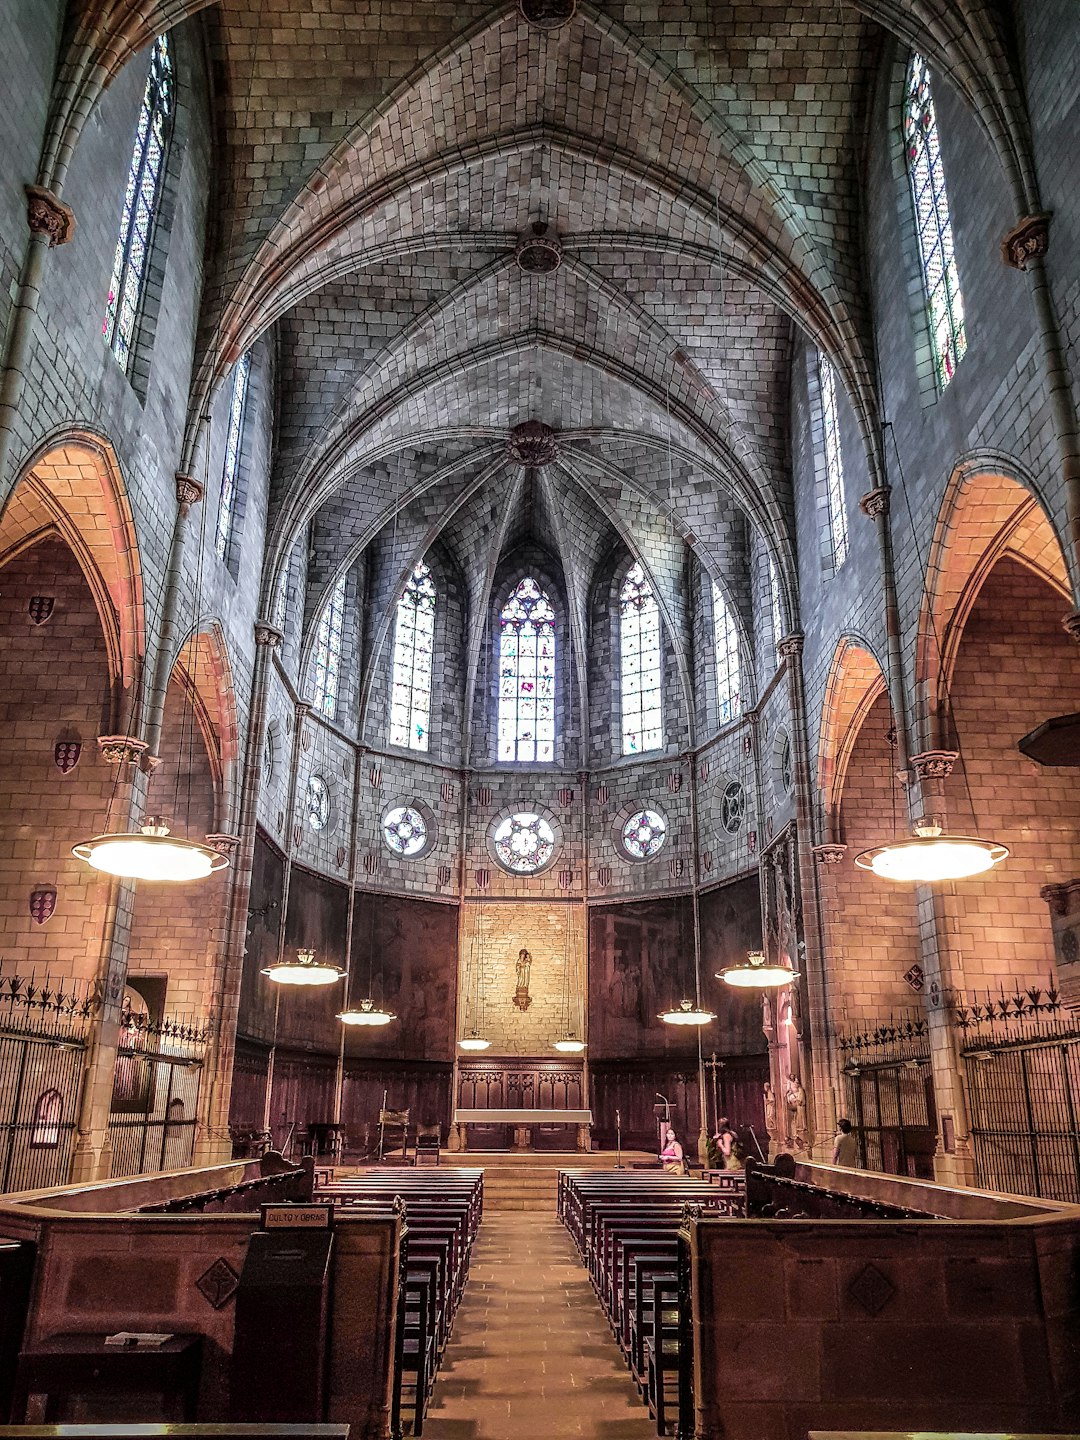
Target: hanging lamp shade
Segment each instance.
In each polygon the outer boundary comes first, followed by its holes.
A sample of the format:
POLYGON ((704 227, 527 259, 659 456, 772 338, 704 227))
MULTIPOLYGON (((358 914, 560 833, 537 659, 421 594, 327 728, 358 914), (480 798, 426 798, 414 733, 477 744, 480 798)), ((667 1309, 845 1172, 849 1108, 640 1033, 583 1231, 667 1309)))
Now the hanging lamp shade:
POLYGON ((228 866, 228 857, 200 842, 171 835, 168 826, 158 817, 149 817, 139 832, 103 834, 75 845, 71 853, 99 871, 124 879, 182 883, 201 879, 228 866))
POLYGON ((746 959, 717 973, 717 977, 735 988, 780 988, 798 978, 798 973, 785 965, 769 963, 762 952, 750 952, 746 959))
POLYGON ((855 856, 855 865, 882 878, 903 883, 936 883, 968 878, 984 873, 1009 856, 1009 849, 1005 845, 975 837, 944 834, 939 823, 928 821, 917 824, 911 838, 864 851, 855 856))
POLYGON ((563 1053, 582 1053, 586 1048, 586 1042, 576 1037, 568 1031, 566 1035, 553 1042, 553 1048, 557 1051, 563 1053))
POLYGON ((365 998, 355 1006, 348 1006, 336 1016, 345 1025, 375 1027, 384 1026, 394 1021, 397 1017, 391 1012, 375 1004, 371 998, 365 998))
POLYGON ((658 1017, 666 1024, 686 1026, 702 1026, 710 1023, 717 1018, 715 1013, 707 1010, 694 1001, 685 998, 678 1005, 662 1013, 658 1017))
POLYGON ((490 1047, 491 1041, 480 1036, 474 1030, 468 1035, 458 1040, 458 1045, 460 1049, 468 1051, 478 1051, 485 1050, 490 1047))
POLYGON ((261 973, 275 983, 299 986, 321 986, 331 984, 343 978, 346 971, 334 962, 317 960, 314 949, 297 949, 296 960, 281 960, 264 967, 261 973))

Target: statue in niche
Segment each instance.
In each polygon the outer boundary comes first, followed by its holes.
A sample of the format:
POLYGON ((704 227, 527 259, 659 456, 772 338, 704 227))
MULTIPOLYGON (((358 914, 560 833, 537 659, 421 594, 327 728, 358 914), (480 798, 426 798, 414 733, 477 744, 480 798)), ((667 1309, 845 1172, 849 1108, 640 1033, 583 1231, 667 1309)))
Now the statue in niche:
POLYGON ((777 1132, 776 1128, 777 1124, 776 1101, 774 1090, 771 1082, 765 1082, 763 1087, 764 1097, 765 1129, 770 1138, 775 1138, 777 1132))
POLYGON ((789 1112, 789 1127, 793 1143, 796 1149, 806 1149, 808 1145, 807 1128, 806 1095, 804 1088, 797 1076, 791 1075, 788 1079, 785 1095, 785 1099, 789 1112))
POLYGON ((532 1002, 529 990, 532 958, 530 952, 526 948, 522 948, 519 952, 516 964, 516 987, 512 1003, 523 1013, 528 1010, 532 1002))

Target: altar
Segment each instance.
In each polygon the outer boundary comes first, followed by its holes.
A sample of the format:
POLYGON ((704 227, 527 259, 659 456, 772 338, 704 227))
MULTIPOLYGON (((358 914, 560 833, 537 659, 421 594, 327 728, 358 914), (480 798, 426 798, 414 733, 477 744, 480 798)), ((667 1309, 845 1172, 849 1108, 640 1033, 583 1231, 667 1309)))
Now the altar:
POLYGON ((463 1059, 459 1061, 456 1093, 449 1138, 449 1149, 562 1151, 591 1149, 592 1110, 586 1105, 584 1068, 582 1060, 554 1061, 547 1059, 463 1059))
POLYGON ((518 1150, 538 1149, 534 1128, 545 1128, 550 1135, 552 1128, 576 1131, 574 1148, 584 1151, 590 1150, 590 1129, 592 1122, 591 1109, 531 1109, 518 1108, 460 1108, 454 1110, 450 1140, 450 1149, 465 1151, 468 1147, 468 1131, 470 1126, 480 1127, 482 1131, 489 1132, 491 1127, 507 1127, 513 1131, 513 1149, 518 1150))

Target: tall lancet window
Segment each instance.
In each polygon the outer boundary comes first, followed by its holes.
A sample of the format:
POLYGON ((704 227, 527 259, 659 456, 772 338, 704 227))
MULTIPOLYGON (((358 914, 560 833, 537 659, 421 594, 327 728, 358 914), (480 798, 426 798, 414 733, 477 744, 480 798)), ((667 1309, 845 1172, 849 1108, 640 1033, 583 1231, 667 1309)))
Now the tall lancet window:
POLYGON ((554 761, 556 644, 555 615, 550 598, 534 578, 523 578, 508 597, 499 615, 499 681, 497 735, 497 753, 499 761, 548 762, 554 761))
POLYGON ((915 214, 923 278, 938 387, 944 391, 967 350, 964 310, 954 250, 953 233, 929 71, 925 58, 913 53, 907 73, 903 125, 906 160, 915 214))
POLYGON ((109 286, 103 333, 122 367, 129 368, 142 301, 155 221, 162 188, 175 102, 175 76, 168 36, 163 34, 153 45, 127 181, 119 234, 109 286))
POLYGON ((719 586, 713 581, 712 592, 719 724, 726 724, 738 717, 741 712, 741 673, 738 632, 732 610, 719 586))
POLYGON ((778 644, 783 635, 783 621, 781 597, 778 573, 773 559, 769 556, 768 563, 768 575, 770 608, 774 647, 778 644))
POLYGON ((429 568, 421 561, 412 572, 397 607, 393 660, 389 739, 391 744, 421 751, 429 750, 434 623, 437 593, 429 568))
POLYGON ((239 468, 250 371, 250 355, 246 352, 236 363, 234 368, 228 431, 227 435, 215 543, 216 553, 222 561, 226 558, 233 529, 238 483, 239 468))
POLYGON ((317 630, 313 659, 313 707, 332 720, 336 717, 342 659, 346 580, 344 574, 337 583, 325 608, 317 630))
POLYGON ((819 359, 819 369, 829 527, 833 566, 838 570, 843 564, 848 554, 848 533, 844 486, 844 475, 837 408, 834 370, 828 359, 822 355, 819 359))
POLYGON ((622 752, 627 755, 646 752, 661 748, 663 741, 661 686, 662 675, 660 613, 652 587, 640 563, 635 562, 627 572, 619 597, 620 631, 622 752))

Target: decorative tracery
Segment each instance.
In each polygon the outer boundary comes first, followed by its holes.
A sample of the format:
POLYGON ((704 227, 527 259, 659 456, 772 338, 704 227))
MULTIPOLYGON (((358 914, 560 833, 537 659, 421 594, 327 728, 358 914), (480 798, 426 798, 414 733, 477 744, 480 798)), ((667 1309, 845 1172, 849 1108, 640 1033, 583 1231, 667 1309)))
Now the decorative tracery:
POLYGON ((621 836, 623 847, 629 857, 636 860, 646 860, 655 855, 663 846, 667 837, 667 821, 659 811, 652 809, 643 809, 630 816, 624 824, 621 836))
POLYGON ((104 337, 125 370, 129 365, 143 293, 155 219, 161 192, 175 101, 175 76, 168 35, 161 35, 153 46, 128 175, 119 235, 110 280, 103 329, 104 337))
POLYGON ((957 269, 950 212, 929 71, 925 58, 914 52, 907 71, 903 125, 905 153, 917 227, 922 273, 939 390, 945 390, 967 348, 963 301, 957 269))
POLYGON ((833 566, 838 569, 846 559, 848 551, 848 532, 844 488, 844 477, 836 399, 835 374, 832 365, 825 356, 819 356, 819 365, 829 530, 833 566))
POLYGON ((546 867, 553 857, 556 841, 554 830, 546 818, 534 812, 523 811, 508 816, 501 820, 494 830, 491 841, 496 856, 503 868, 514 874, 534 874, 546 867))
POLYGON ((555 615, 550 598, 534 578, 524 577, 513 590, 499 615, 499 673, 497 751, 499 761, 546 762, 554 761, 556 644, 555 615))
POLYGON ((250 353, 245 353, 237 362, 234 368, 228 428, 215 542, 216 553, 222 561, 226 557, 232 532, 237 491, 239 466, 250 372, 250 353))
POLYGON ((313 658, 313 706, 331 720, 336 716, 342 657, 346 578, 343 574, 337 583, 325 608, 317 630, 313 658))
POLYGON ((661 682, 662 677, 660 615, 653 589, 640 563, 636 561, 628 570, 619 595, 621 677, 622 754, 636 754, 658 749, 663 745, 661 682))
POLYGON ((719 723, 723 726, 737 717, 741 711, 741 671, 738 632, 732 611, 720 587, 713 581, 713 598, 714 642, 716 667, 719 723))
POLYGON ((421 751, 429 749, 434 625, 437 592, 429 568, 421 561, 413 569, 397 607, 393 660, 389 737, 391 744, 421 751))

